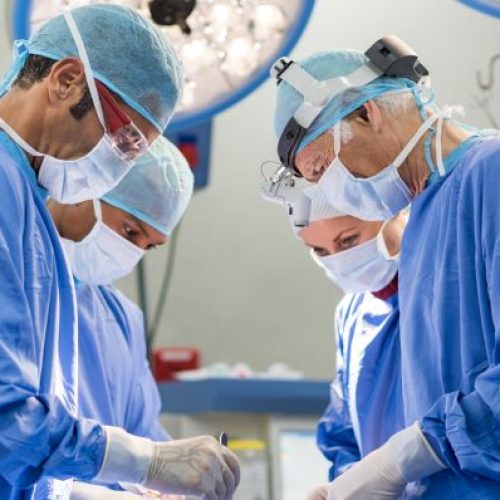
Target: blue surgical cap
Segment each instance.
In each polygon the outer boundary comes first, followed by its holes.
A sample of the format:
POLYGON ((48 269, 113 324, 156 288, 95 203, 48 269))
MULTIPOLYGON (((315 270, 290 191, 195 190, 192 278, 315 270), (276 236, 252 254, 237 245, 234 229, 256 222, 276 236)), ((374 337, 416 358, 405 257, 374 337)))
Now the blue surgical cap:
POLYGON ((101 198, 104 202, 123 210, 168 236, 179 222, 189 203, 193 190, 194 178, 188 163, 178 148, 163 136, 159 136, 153 143, 147 153, 141 156, 117 187, 101 198))
MULTIPOLYGON (((161 132, 165 129, 182 94, 183 80, 182 66, 169 42, 162 36, 148 20, 130 8, 114 5, 90 5, 77 8, 71 11, 86 49, 94 76, 122 98, 124 102, 143 116, 161 132)), ((8 81, 4 81, 3 87, 10 85, 24 65, 28 54, 38 55, 57 60, 72 56, 79 57, 73 38, 63 15, 58 15, 44 24, 27 42, 16 42, 18 52, 17 57, 8 73, 8 81)))
MULTIPOLYGON (((402 78, 379 77, 372 82, 361 87, 355 87, 348 89, 334 96, 310 126, 299 146, 299 151, 305 147, 338 122, 369 100, 388 92, 410 90, 415 92, 416 84, 409 80, 402 78)), ((347 76, 368 62, 368 58, 361 51, 349 50, 337 50, 339 51, 317 52, 297 64, 320 81, 347 76)), ((274 121, 276 134, 279 139, 286 125, 296 112, 303 101, 303 95, 285 81, 281 81, 278 86, 274 121)))

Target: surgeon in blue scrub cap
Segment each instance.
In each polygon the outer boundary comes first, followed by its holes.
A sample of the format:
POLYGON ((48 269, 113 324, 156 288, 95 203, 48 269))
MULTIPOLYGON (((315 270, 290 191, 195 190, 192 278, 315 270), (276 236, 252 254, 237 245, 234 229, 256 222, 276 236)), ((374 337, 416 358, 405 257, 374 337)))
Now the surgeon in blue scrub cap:
MULTIPOLYGON (((400 78, 382 77, 359 87, 348 87, 332 96, 308 131, 296 157, 295 168, 318 186, 337 209, 367 220, 386 219, 411 203, 411 216, 403 238, 399 276, 401 358, 406 427, 311 498, 318 499, 398 499, 405 488, 409 498, 438 499, 500 499, 500 401, 497 396, 500 378, 500 198, 497 193, 500 180, 500 140, 497 132, 482 132, 451 120, 449 111, 433 104, 430 90, 400 78)), ((299 64, 315 78, 344 77, 347 82, 351 72, 365 63, 364 55, 343 50, 313 55, 299 64)), ((279 85, 276 113, 277 135, 299 105, 300 98, 288 84, 279 85)))
MULTIPOLYGON (((61 236, 74 273, 78 307, 79 345, 79 411, 82 416, 94 419, 109 426, 118 426, 135 435, 145 437, 157 442, 166 441, 170 438, 159 423, 160 402, 157 388, 150 371, 145 352, 145 334, 140 309, 109 283, 128 274, 147 250, 166 243, 189 203, 193 189, 193 176, 187 162, 177 148, 161 136, 153 144, 149 152, 138 160, 134 168, 113 191, 101 199, 68 206, 49 201, 49 208, 61 236)), ((72 493, 101 494, 103 498, 121 498, 121 494, 110 491, 101 491, 98 486, 75 482, 72 493)), ((193 462, 204 459, 204 455, 193 450, 190 442, 177 441, 179 453, 191 453, 193 462)), ((198 448, 203 449, 212 439, 203 437, 196 439, 198 448)), ((37 487, 37 499, 52 483, 43 483, 37 487)))
MULTIPOLYGON (((76 299, 73 281, 58 234, 45 205, 47 192, 55 199, 69 204, 99 198, 116 186, 166 125, 181 92, 181 75, 177 58, 152 25, 132 10, 110 5, 81 8, 50 21, 26 44, 18 44, 18 57, 5 78, 0 101, 0 268, 0 499, 31 498, 35 484, 44 476, 58 479, 75 478, 86 481, 96 478, 105 483, 132 482, 165 493, 207 494, 213 498, 224 498, 234 490, 237 479, 228 462, 233 458, 214 440, 207 439, 201 448, 196 440, 183 445, 183 460, 179 461, 175 443, 157 443, 128 433, 119 427, 107 426, 79 415, 77 387, 78 348, 76 299), (197 458, 201 454, 210 468, 210 477, 199 473, 197 458), (190 446, 199 453, 184 453, 190 446), (190 487, 180 479, 190 477, 190 487)), ((64 498, 65 492, 52 491, 59 498, 64 498)))

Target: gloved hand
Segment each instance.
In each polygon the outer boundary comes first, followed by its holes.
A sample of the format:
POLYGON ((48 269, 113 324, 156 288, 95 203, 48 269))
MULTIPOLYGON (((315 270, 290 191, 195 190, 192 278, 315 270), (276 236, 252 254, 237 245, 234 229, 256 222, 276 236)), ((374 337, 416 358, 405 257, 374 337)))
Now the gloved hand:
POLYGON ((141 500, 141 497, 135 494, 125 491, 115 491, 105 487, 91 484, 74 481, 70 496, 70 500, 141 500))
POLYGON ((162 494, 150 491, 146 491, 142 492, 120 491, 113 490, 103 486, 75 481, 74 480, 70 496, 70 500, 185 500, 185 496, 162 494))
POLYGON ((239 462, 235 455, 213 438, 207 436, 155 444, 153 459, 144 484, 148 488, 168 493, 177 493, 201 496, 205 500, 231 499, 240 480, 239 462))
POLYGON ((417 422, 411 426, 395 434, 382 446, 368 455, 349 469, 328 485, 328 496, 324 498, 324 490, 318 489, 312 493, 311 500, 321 500, 325 498, 329 500, 395 500, 399 499, 407 483, 426 477, 445 468, 425 438, 417 422))
POLYGON ((168 494, 195 495, 204 500, 225 500, 231 498, 240 480, 239 462, 235 455, 221 445, 213 438, 208 436, 158 443, 154 443, 148 439, 134 436, 117 427, 104 427, 107 438, 107 445, 102 467, 95 480, 105 484, 129 483, 142 485, 149 489, 168 494))
POLYGON ((329 488, 332 484, 325 484, 316 488, 308 494, 306 500, 327 500, 329 492, 329 488))

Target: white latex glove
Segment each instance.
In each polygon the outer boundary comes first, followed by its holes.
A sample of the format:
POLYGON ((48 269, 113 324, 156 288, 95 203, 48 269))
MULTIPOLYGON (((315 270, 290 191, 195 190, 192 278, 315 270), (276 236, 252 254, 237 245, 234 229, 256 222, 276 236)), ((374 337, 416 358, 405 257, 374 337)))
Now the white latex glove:
POLYGON ((153 460, 144 485, 149 488, 167 493, 187 494, 200 496, 205 500, 222 500, 231 499, 239 483, 240 477, 240 465, 236 456, 212 437, 201 437, 167 442, 155 445, 153 460))
POLYGON ((160 443, 154 443, 148 439, 134 436, 117 427, 104 427, 107 437, 107 447, 102 467, 95 480, 105 484, 129 483, 142 485, 149 489, 166 494, 195 495, 204 500, 224 500, 231 499, 240 479, 239 461, 234 454, 218 443, 214 438, 206 436, 160 443))
POLYGON ((185 496, 162 494, 150 491, 139 493, 135 493, 128 491, 115 491, 100 485, 96 485, 74 481, 70 497, 70 500, 184 500, 185 496))
POLYGON ((102 486, 74 481, 70 496, 70 500, 140 500, 141 497, 126 491, 115 491, 102 486))
MULTIPOLYGON (((327 500, 398 500, 405 489, 407 483, 423 478, 446 468, 439 459, 425 438, 417 422, 411 426, 395 434, 382 446, 351 467, 328 486, 328 493, 327 500)), ((322 496, 310 497, 320 500, 322 496)))
POLYGON ((327 500, 329 492, 329 488, 332 484, 325 484, 316 488, 308 494, 307 499, 305 500, 327 500))

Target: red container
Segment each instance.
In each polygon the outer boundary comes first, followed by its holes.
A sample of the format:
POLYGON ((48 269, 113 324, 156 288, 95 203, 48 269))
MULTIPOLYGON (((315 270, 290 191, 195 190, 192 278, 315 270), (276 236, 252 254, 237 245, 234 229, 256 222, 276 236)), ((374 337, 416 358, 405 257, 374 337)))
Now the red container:
POLYGON ((201 355, 198 349, 190 347, 164 347, 153 350, 152 364, 153 372, 155 379, 159 382, 174 380, 176 373, 183 371, 198 369, 201 365, 201 355))

